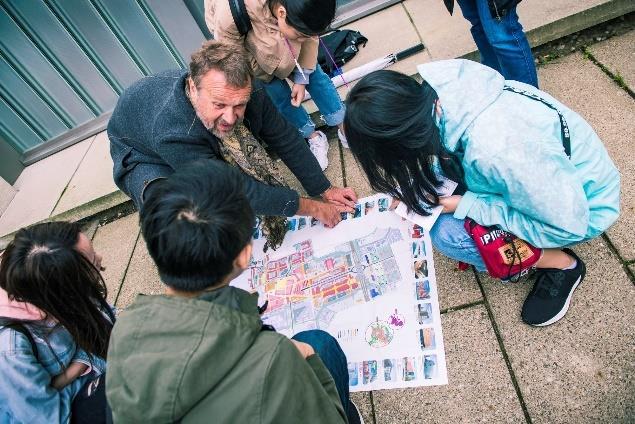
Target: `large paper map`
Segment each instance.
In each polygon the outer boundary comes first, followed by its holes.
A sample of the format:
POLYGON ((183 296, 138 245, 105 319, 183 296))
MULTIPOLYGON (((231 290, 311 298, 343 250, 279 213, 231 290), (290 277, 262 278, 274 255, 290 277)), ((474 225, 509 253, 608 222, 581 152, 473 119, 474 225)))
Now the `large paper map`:
POLYGON ((251 267, 232 283, 247 290, 260 292, 260 303, 269 302, 262 320, 289 336, 305 330, 320 329, 327 331, 336 338, 347 356, 351 391, 361 391, 448 383, 432 254, 428 233, 423 228, 404 220, 388 209, 389 198, 378 195, 360 200, 354 214, 346 214, 345 220, 333 229, 327 229, 310 217, 295 217, 290 219, 288 232, 283 244, 277 251, 263 252, 264 240, 259 229, 254 233, 254 254, 251 267))

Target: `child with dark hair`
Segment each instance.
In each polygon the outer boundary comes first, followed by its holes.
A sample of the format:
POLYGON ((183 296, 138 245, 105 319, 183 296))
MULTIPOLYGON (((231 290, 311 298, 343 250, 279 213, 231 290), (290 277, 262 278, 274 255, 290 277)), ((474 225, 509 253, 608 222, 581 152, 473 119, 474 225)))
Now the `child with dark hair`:
POLYGON ((107 407, 104 388, 105 359, 114 316, 110 307, 106 302, 106 286, 100 274, 101 258, 94 250, 90 241, 81 231, 80 225, 64 222, 52 222, 32 226, 18 231, 3 253, 0 268, 0 402, 0 422, 67 422, 72 418, 73 422, 105 422, 107 407))
POLYGON ((139 296, 120 318, 114 328, 110 347, 107 393, 115 422, 175 422, 262 423, 285 422, 330 423, 346 422, 349 415, 355 423, 359 415, 349 399, 347 361, 336 340, 325 332, 317 330, 302 332, 290 340, 262 323, 256 295, 228 285, 250 265, 255 217, 234 169, 209 162, 178 171, 167 179, 158 181, 149 187, 141 212, 141 229, 149 252, 157 266, 161 280, 167 286, 165 296, 139 296))
POLYGON ((249 53, 255 77, 265 82, 265 89, 278 109, 300 132, 308 140, 310 148, 324 170, 328 165, 328 140, 323 132, 315 130, 315 124, 301 104, 308 90, 328 126, 339 126, 338 135, 344 145, 348 146, 341 128, 345 108, 330 78, 325 74, 317 63, 319 35, 328 29, 335 16, 336 0, 244 0, 245 10, 252 28, 245 34, 241 34, 236 24, 228 0, 205 0, 205 20, 215 39, 242 46, 249 53))
POLYGON ((410 77, 391 71, 377 71, 363 78, 348 95, 345 128, 352 150, 375 190, 389 193, 417 213, 426 215, 426 206, 443 205, 444 212, 430 231, 433 246, 447 256, 473 265, 481 272, 486 268, 474 242, 464 227, 465 218, 470 218, 483 226, 496 226, 544 250, 536 266, 535 283, 523 306, 521 317, 528 324, 538 326, 549 325, 562 318, 568 309, 573 292, 585 276, 585 264, 568 246, 600 236, 619 216, 620 177, 604 146, 589 124, 577 114, 547 94, 525 84, 505 80, 498 72, 474 62, 463 60, 449 60, 420 65, 418 69, 425 82, 420 84, 410 77), (435 189, 440 186, 439 173, 460 183, 456 195, 440 198, 435 189))

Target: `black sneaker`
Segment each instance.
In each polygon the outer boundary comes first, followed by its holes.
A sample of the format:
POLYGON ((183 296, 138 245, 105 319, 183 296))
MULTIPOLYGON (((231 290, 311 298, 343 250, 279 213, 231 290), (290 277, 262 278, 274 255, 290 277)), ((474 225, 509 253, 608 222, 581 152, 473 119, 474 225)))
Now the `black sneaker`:
POLYGON ((537 269, 535 276, 535 282, 533 288, 527 297, 523 305, 521 316, 524 322, 533 326, 546 326, 554 323, 561 319, 567 312, 573 292, 582 281, 586 272, 586 268, 584 263, 571 249, 563 249, 564 252, 576 259, 577 263, 576 267, 570 270, 550 269, 537 269))

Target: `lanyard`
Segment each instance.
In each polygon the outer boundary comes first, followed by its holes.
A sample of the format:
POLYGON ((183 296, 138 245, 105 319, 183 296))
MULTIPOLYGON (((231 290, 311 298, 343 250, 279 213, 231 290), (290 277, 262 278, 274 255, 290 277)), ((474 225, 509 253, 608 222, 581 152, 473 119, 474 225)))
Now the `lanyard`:
POLYGON ((527 97, 534 100, 538 101, 542 103, 546 106, 555 111, 558 115, 560 121, 561 127, 561 135, 562 141, 566 155, 571 159, 570 133, 569 128, 564 117, 560 111, 553 105, 542 98, 532 93, 513 87, 509 86, 505 86, 504 90, 513 92, 527 97))
POLYGON ((308 83, 308 80, 306 76, 297 59, 293 49, 290 43, 286 37, 284 39, 290 53, 293 58, 294 61, 297 68, 301 74, 305 82, 308 83))

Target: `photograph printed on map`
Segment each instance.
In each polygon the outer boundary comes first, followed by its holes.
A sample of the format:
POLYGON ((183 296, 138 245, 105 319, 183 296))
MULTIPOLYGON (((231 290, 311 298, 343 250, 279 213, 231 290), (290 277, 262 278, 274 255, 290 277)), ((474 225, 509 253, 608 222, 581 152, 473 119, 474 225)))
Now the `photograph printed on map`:
POLYGON ((289 218, 287 222, 287 226, 289 231, 294 231, 296 230, 297 220, 296 218, 289 218))
POLYGON ((306 217, 301 217, 299 218, 298 219, 298 228, 296 229, 300 230, 304 229, 306 227, 307 219, 306 217))
POLYGON ((424 378, 429 380, 435 378, 437 375, 438 368, 437 367, 437 355, 425 355, 422 359, 422 366, 423 370, 424 378))
POLYGON ((355 362, 348 362, 347 366, 348 370, 349 380, 349 386, 357 386, 359 382, 359 371, 358 364, 355 362))
POLYGON ((396 359, 383 359, 382 363, 383 367, 383 371, 384 381, 389 382, 393 382, 397 380, 397 363, 396 359))
POLYGON ((361 204, 357 204, 356 203, 354 212, 353 214, 353 218, 357 218, 361 217, 362 206, 361 204))
POLYGON ((412 242, 412 255, 414 259, 418 259, 423 258, 427 256, 425 244, 425 240, 418 240, 412 242))
POLYGON ((311 219, 310 226, 313 227, 319 224, 320 223, 318 219, 312 217, 311 219))
POLYGON ((378 204, 379 212, 384 212, 388 210, 390 205, 389 198, 381 198, 378 200, 378 204))
POLYGON ((428 268, 428 263, 426 259, 423 259, 419 260, 415 260, 413 264, 415 278, 418 279, 427 278, 429 273, 428 268))
POLYGON ((420 328, 418 331, 418 335, 420 343, 421 350, 430 350, 436 347, 435 339, 435 335, 434 328, 427 327, 425 328, 420 328))
POLYGON ((372 201, 368 201, 364 203, 364 215, 368 215, 375 211, 376 205, 375 207, 375 202, 374 200, 372 201))
POLYGON ((411 236, 414 239, 419 239, 423 238, 425 233, 423 228, 420 226, 416 224, 412 225, 411 236))
POLYGON ((432 304, 425 302, 427 303, 420 303, 416 305, 415 310, 417 321, 420 325, 432 323, 433 319, 432 308, 432 304))
POLYGON ((363 384, 368 384, 374 382, 377 378, 377 360, 370 360, 368 361, 363 361, 362 366, 362 380, 363 384))
POLYGON ((430 299, 430 284, 428 280, 419 280, 415 281, 415 296, 416 300, 426 300, 430 299))
POLYGON ((417 379, 416 358, 414 357, 404 357, 401 361, 401 369, 402 371, 401 376, 403 381, 411 381, 417 379))

